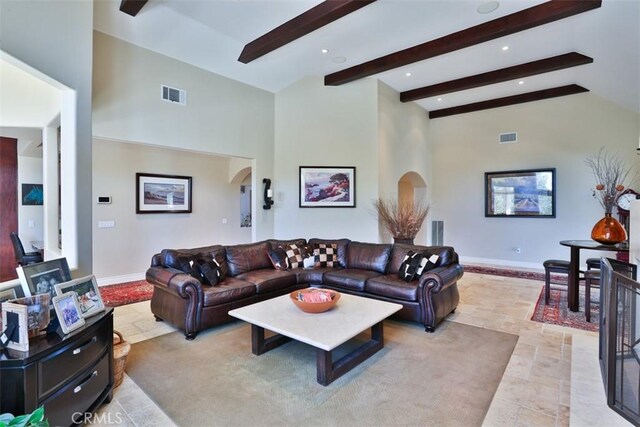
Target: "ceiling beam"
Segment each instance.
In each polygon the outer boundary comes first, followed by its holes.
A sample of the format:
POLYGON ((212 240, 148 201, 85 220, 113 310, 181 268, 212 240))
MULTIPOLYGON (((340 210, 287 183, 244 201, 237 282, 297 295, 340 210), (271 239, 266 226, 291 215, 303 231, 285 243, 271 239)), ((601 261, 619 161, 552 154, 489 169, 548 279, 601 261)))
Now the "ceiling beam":
POLYGON ((575 84, 565 86, 542 90, 501 98, 478 102, 444 109, 430 111, 428 114, 430 119, 443 117, 494 108, 541 100, 575 94, 589 91, 590 90, 575 84))
POLYGON ((512 80, 559 70, 591 63, 593 62, 593 58, 574 52, 561 55, 501 69, 466 77, 419 88, 403 92, 399 95, 402 102, 408 102, 443 94, 465 90, 512 80))
POLYGON ((120 6, 120 11, 121 11, 135 17, 137 15, 147 2, 149 0, 122 0, 120 6))
POLYGON ((519 32, 591 10, 601 6, 601 0, 553 0, 545 3, 450 34, 367 62, 325 76, 325 85, 339 85, 403 66, 475 45, 519 32))
POLYGON ((377 0, 326 0, 247 44, 243 49, 237 61, 239 61, 246 64, 322 27, 376 1, 377 0))

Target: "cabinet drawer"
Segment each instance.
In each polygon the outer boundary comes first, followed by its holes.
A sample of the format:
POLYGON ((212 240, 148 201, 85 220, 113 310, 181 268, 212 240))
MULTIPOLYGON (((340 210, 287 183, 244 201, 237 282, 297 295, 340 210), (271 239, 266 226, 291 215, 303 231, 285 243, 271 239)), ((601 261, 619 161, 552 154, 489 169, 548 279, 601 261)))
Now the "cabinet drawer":
POLYGON ((110 382, 110 355, 108 351, 99 361, 96 365, 90 367, 80 376, 43 402, 46 416, 51 426, 69 426, 75 421, 82 420, 84 411, 90 408, 108 386, 110 382))
POLYGON ((50 393, 81 371, 96 361, 100 354, 102 354, 113 338, 109 332, 108 323, 87 333, 75 340, 73 344, 64 348, 59 352, 53 354, 43 359, 38 362, 38 396, 41 398, 50 393))

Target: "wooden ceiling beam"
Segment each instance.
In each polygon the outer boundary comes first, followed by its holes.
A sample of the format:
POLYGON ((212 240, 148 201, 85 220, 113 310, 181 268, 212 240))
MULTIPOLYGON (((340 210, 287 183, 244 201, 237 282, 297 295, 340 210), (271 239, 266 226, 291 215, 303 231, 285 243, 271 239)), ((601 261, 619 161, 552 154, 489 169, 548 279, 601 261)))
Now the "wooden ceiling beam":
POLYGON ((565 86, 542 90, 501 98, 478 102, 444 109, 430 111, 428 114, 430 119, 439 118, 454 115, 477 111, 530 102, 546 99, 570 95, 589 91, 590 90, 575 84, 565 86))
POLYGON ((601 7, 601 0, 552 0, 545 3, 456 32, 364 63, 325 76, 325 85, 339 85, 413 63, 448 53, 519 32, 601 7))
POLYGON ((122 0, 120 6, 119 10, 130 15, 135 17, 137 15, 147 2, 149 0, 122 0))
POLYGON ((376 1, 377 0, 326 0, 305 12, 288 21, 276 28, 245 45, 237 61, 239 61, 246 64, 322 27, 376 1))
POLYGON ((400 94, 400 98, 402 102, 408 102, 443 94, 465 90, 498 83, 545 73, 591 63, 593 62, 593 58, 574 52, 561 55, 501 69, 466 77, 406 91, 400 94))

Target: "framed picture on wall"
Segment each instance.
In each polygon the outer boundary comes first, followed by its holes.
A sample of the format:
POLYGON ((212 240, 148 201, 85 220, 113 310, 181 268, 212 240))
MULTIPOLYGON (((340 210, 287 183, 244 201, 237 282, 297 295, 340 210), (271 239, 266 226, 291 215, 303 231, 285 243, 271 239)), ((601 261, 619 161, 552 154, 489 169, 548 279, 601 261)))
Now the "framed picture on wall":
POLYGON ((485 217, 520 217, 555 218, 556 194, 555 168, 491 172, 485 172, 485 217))
POLYGON ((318 166, 299 166, 299 206, 307 208, 324 207, 356 207, 355 180, 356 167, 342 167, 336 166, 332 167, 318 166))
POLYGON ((192 213, 192 177, 181 176, 141 173, 136 173, 136 213, 140 214, 157 213, 192 213))
POLYGON ((22 205, 26 206, 30 205, 37 206, 43 205, 43 184, 28 184, 22 183, 22 205))

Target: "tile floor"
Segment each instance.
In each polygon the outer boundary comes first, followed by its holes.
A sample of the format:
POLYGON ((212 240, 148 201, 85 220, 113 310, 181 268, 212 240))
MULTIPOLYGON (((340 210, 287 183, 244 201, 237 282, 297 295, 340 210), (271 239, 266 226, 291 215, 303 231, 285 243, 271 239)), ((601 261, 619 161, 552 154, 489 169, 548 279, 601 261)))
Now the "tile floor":
MULTIPOLYGON (((515 334, 520 337, 484 422, 485 426, 598 426, 631 425, 606 406, 597 358, 597 334, 579 330, 529 321, 542 286, 542 282, 504 277, 466 273, 459 285, 461 300, 457 310, 448 320, 515 334)), ((172 422, 126 374, 123 384, 116 389, 111 403, 102 407, 91 425, 157 426, 174 426, 172 422)), ((115 308, 115 328, 124 334, 127 341, 133 343, 171 332, 173 328, 161 322, 155 322, 150 312, 149 302, 145 302, 115 308)))

